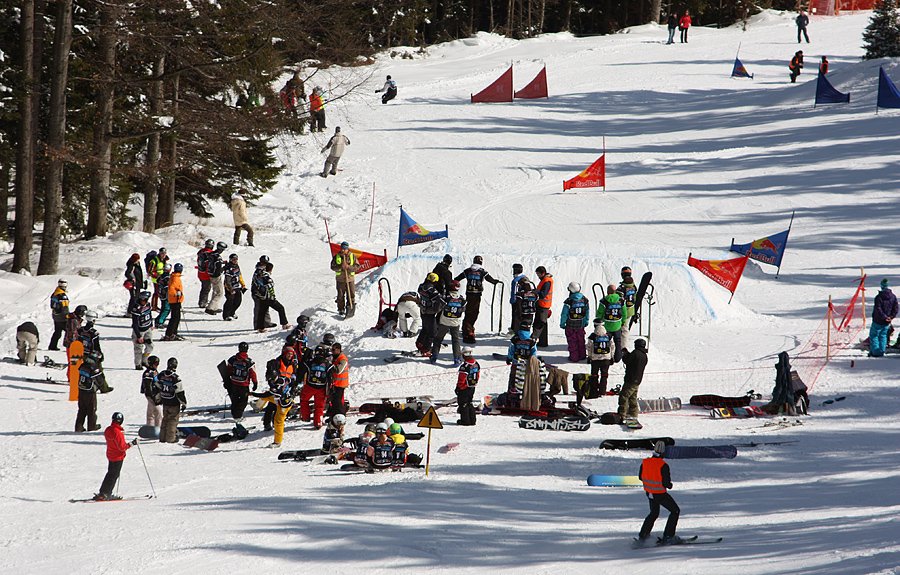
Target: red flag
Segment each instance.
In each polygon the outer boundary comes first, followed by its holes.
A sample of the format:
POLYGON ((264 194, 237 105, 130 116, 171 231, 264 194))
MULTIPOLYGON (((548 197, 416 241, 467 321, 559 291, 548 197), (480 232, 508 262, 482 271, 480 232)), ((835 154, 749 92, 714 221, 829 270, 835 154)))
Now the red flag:
POLYGON ((605 152, 591 165, 578 175, 571 179, 564 181, 563 187, 564 191, 573 188, 586 188, 605 187, 605 152))
POLYGON ((470 95, 471 103, 477 103, 506 102, 513 102, 513 67, 511 66, 501 76, 490 85, 477 94, 470 95))
POLYGON ((688 261, 688 265, 697 269, 702 273, 717 283, 729 290, 733 294, 736 289, 743 272, 748 259, 748 255, 742 257, 726 260, 701 260, 694 258, 689 255, 688 261))
POLYGON ((547 80, 546 67, 544 67, 531 82, 522 89, 514 93, 514 98, 523 99, 548 98, 548 85, 547 80))
MULTIPOLYGON (((384 265, 388 262, 386 252, 382 255, 374 254, 350 248, 352 249, 348 250, 356 256, 359 264, 358 274, 384 265)), ((329 244, 332 257, 340 251, 340 244, 330 242, 329 244)))

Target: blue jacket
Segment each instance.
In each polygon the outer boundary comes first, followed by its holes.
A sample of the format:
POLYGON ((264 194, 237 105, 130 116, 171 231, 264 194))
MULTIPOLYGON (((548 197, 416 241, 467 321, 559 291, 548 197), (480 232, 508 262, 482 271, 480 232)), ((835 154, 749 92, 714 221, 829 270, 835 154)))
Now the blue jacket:
POLYGON ((590 314, 590 308, 589 303, 581 292, 573 293, 565 300, 560 319, 560 327, 564 329, 567 328, 584 328, 588 325, 590 314), (582 318, 578 319, 573 319, 570 324, 570 309, 574 303, 580 304, 583 308, 582 318))
POLYGON ((526 276, 523 272, 515 276, 511 281, 510 286, 511 286, 510 293, 510 297, 509 304, 516 304, 516 290, 519 280, 526 276))

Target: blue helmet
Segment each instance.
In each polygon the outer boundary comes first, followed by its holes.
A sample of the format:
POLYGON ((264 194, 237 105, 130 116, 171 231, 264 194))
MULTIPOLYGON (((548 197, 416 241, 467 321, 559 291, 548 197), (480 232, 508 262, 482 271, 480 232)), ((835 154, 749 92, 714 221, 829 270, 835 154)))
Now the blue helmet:
POLYGON ((529 331, 525 330, 520 330, 517 332, 517 336, 521 339, 529 339, 531 335, 529 331))

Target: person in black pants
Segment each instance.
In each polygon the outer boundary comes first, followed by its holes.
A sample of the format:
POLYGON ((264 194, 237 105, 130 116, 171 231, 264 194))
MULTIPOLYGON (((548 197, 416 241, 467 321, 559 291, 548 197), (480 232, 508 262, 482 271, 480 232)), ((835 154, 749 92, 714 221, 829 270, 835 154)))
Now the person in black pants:
POLYGON ((270 262, 265 265, 265 270, 259 270, 256 277, 254 279, 254 283, 259 282, 260 307, 256 310, 256 314, 254 318, 254 328, 261 333, 266 331, 265 316, 270 308, 275 310, 279 315, 279 319, 283 329, 287 329, 291 326, 289 325, 284 307, 281 303, 277 301, 274 288, 274 282, 270 275, 274 265, 270 262))
POLYGON ((112 422, 104 432, 107 448, 108 470, 103 480, 98 493, 94 496, 95 500, 101 501, 122 499, 112 493, 118 481, 127 451, 130 447, 137 444, 137 437, 130 443, 125 440, 122 424, 125 416, 120 412, 115 412, 112 417, 112 422))
POLYGON ((650 511, 643 523, 637 541, 642 542, 648 539, 655 522, 659 515, 661 506, 670 512, 660 544, 676 544, 681 542, 675 533, 680 513, 680 509, 675 501, 666 490, 672 488, 669 465, 663 460, 665 449, 665 444, 662 440, 655 443, 653 457, 643 459, 639 472, 639 476, 649 501, 650 511))

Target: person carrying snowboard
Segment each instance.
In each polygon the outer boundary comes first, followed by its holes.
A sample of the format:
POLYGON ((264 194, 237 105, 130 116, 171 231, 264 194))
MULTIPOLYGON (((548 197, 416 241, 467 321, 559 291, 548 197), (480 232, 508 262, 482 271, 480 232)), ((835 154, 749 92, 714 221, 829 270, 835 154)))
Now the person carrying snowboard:
POLYGON ((641 338, 636 340, 632 351, 625 350, 623 354, 623 362, 625 367, 624 382, 619 395, 618 412, 622 419, 637 420, 639 412, 638 401, 638 392, 648 360, 645 340, 641 338))
POLYGON ((476 344, 475 333, 475 324, 479 316, 481 300, 484 290, 484 282, 486 281, 494 285, 501 283, 492 277, 482 266, 483 262, 482 256, 478 255, 473 258, 472 265, 454 278, 457 282, 465 277, 467 283, 466 288, 466 301, 465 316, 462 326, 463 343, 476 344))
POLYGON ((480 365, 473 356, 474 350, 467 346, 462 349, 463 362, 459 368, 455 392, 457 398, 459 418, 457 425, 470 426, 476 425, 476 410, 473 404, 475 390, 480 378, 480 365))
POLYGON ((634 281, 631 268, 628 266, 624 266, 621 271, 621 275, 622 279, 617 288, 617 292, 621 295, 625 305, 625 314, 620 335, 622 347, 624 349, 630 348, 630 333, 629 326, 631 322, 631 318, 635 315, 635 307, 638 288, 634 281))
POLYGON ((650 511, 643 523, 638 538, 638 542, 643 543, 648 539, 662 507, 669 511, 669 515, 665 528, 663 537, 659 539, 659 544, 678 544, 683 541, 675 533, 680 513, 680 509, 667 490, 672 488, 672 484, 669 467, 663 458, 665 451, 665 442, 657 441, 654 447, 654 456, 643 459, 638 476, 642 481, 644 490, 649 501, 650 511))
POLYGON ((320 176, 327 179, 328 174, 337 175, 338 165, 346 146, 350 145, 349 139, 341 133, 341 128, 336 126, 334 134, 320 152, 324 153, 330 149, 329 155, 326 158, 324 166, 320 176))
POLYGON ((141 382, 140 393, 145 396, 147 401, 146 418, 146 425, 154 427, 161 427, 163 414, 161 404, 157 401, 157 397, 160 391, 158 380, 158 370, 160 358, 154 355, 147 357, 147 367, 142 375, 141 382))
POLYGON ((429 360, 432 365, 436 363, 444 337, 449 333, 451 338, 454 367, 459 366, 462 362, 460 328, 466 303, 465 299, 459 292, 460 285, 458 281, 451 280, 450 292, 446 298, 443 309, 439 317, 438 322, 429 360))
POLYGON ((567 286, 570 296, 565 300, 560 319, 560 327, 565 330, 567 342, 569 361, 577 363, 585 360, 587 356, 585 346, 585 329, 588 324, 590 311, 588 299, 581 293, 581 285, 576 282, 572 282, 567 286))
POLYGON ((171 357, 167 361, 167 368, 159 374, 157 380, 159 388, 158 400, 163 407, 163 416, 159 441, 165 443, 178 443, 178 426, 180 415, 186 408, 187 402, 181 379, 177 373, 178 363, 177 358, 171 357))
POLYGON ((374 92, 379 93, 384 92, 384 95, 382 97, 382 104, 385 104, 389 101, 395 98, 397 94, 397 85, 395 81, 393 81, 391 75, 387 75, 386 80, 382 88, 374 92))
POLYGON ((153 334, 153 320, 150 299, 151 295, 149 291, 142 291, 129 310, 132 320, 132 335, 134 363, 136 371, 146 367, 147 358, 152 354, 153 350, 152 338, 153 334))
POLYGON ((613 359, 613 363, 617 363, 622 357, 622 353, 624 349, 622 343, 622 331, 625 319, 626 310, 625 305, 624 298, 618 293, 615 285, 611 284, 607 286, 607 295, 598 302, 596 317, 604 320, 606 329, 610 336, 614 339, 615 345, 615 349, 613 359))
POLYGON ((206 239, 204 245, 197 253, 197 261, 198 279, 201 285, 199 296, 198 307, 205 308, 208 306, 208 301, 210 289, 210 276, 208 272, 208 256, 215 250, 215 241, 212 239, 206 239))
POLYGON ((249 346, 248 342, 240 342, 238 346, 238 353, 228 359, 226 363, 226 369, 227 379, 225 387, 231 401, 231 415, 236 423, 240 423, 247 405, 249 396, 251 383, 253 392, 257 390, 258 384, 257 375, 254 368, 255 364, 248 354, 249 346))
POLYGON ((340 250, 332 258, 330 268, 335 274, 337 295, 336 300, 339 316, 352 317, 355 311, 355 275, 360 267, 357 256, 350 249, 349 243, 345 241, 340 244, 340 250))
POLYGON ((107 447, 106 454, 108 461, 108 469, 98 492, 93 499, 97 501, 119 500, 122 498, 112 493, 118 481, 127 450, 138 443, 138 438, 133 439, 130 443, 126 441, 122 425, 125 416, 120 412, 114 412, 111 423, 105 430, 104 435, 107 447))
POLYGON ((803 51, 797 51, 791 60, 789 66, 791 83, 795 83, 797 78, 801 74, 801 70, 803 67, 803 51))

